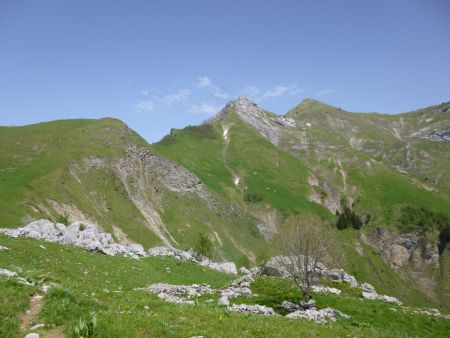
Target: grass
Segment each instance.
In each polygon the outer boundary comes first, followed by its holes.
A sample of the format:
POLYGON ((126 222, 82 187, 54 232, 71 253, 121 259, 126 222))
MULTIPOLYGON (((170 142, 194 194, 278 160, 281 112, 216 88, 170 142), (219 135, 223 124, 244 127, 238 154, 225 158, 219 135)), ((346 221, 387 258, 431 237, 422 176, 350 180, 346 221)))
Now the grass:
MULTIPOLYGON (((438 337, 443 337, 447 335, 450 327, 450 322, 446 319, 430 318, 411 314, 400 306, 378 301, 363 300, 360 296, 360 290, 350 288, 347 284, 328 283, 329 285, 342 290, 341 295, 327 294, 314 294, 318 309, 329 307, 336 309, 350 316, 350 320, 339 319, 333 326, 349 333, 355 328, 362 329, 361 336, 388 337, 396 336, 409 337, 417 336, 438 337)), ((256 296, 251 298, 241 298, 237 301, 249 304, 261 304, 275 308, 285 300, 300 302, 300 294, 298 289, 291 280, 269 277, 260 277, 250 286, 256 296)), ((281 314, 286 314, 281 310, 276 310, 281 314)))
MULTIPOLYGON (((230 211, 229 202, 219 198, 215 201, 205 200, 193 194, 182 194, 172 192, 150 172, 138 169, 136 175, 128 178, 128 188, 117 173, 117 161, 125 156, 126 146, 132 144, 150 149, 150 145, 120 121, 112 119, 94 120, 62 120, 21 127, 0 127, 0 211, 2 215, 0 227, 17 227, 33 219, 45 218, 57 221, 66 213, 54 206, 54 201, 73 212, 67 215, 69 222, 83 218, 94 220, 107 232, 114 233, 114 228, 119 228, 133 241, 141 244, 146 248, 162 244, 161 239, 151 230, 152 222, 148 220, 142 206, 151 206, 162 220, 165 226, 180 248, 187 249, 193 246, 198 232, 205 232, 216 241, 217 255, 221 258, 238 261, 249 252, 256 256, 267 246, 257 232, 255 219, 241 212, 230 211), (85 167, 85 161, 93 158, 102 161, 103 165, 85 167)), ((214 131, 207 127, 188 127, 187 132, 195 137, 214 140, 214 131)))
MULTIPOLYGON (((222 288, 232 280, 232 276, 204 268, 200 266, 168 258, 157 257, 138 260, 107 256, 82 250, 76 247, 66 246, 29 239, 13 239, 0 236, 0 244, 10 247, 10 251, 0 253, 1 268, 19 271, 21 275, 30 279, 56 284, 45 296, 39 322, 62 327, 68 335, 79 325, 80 320, 85 322, 96 316, 98 337, 188 337, 201 334, 206 337, 290 337, 295 336, 328 337, 362 336, 366 337, 445 336, 450 327, 449 320, 431 319, 425 316, 404 314, 400 309, 396 312, 390 310, 394 306, 378 302, 360 300, 356 291, 343 285, 338 285, 343 291, 343 297, 328 295, 317 295, 318 307, 332 306, 352 316, 351 321, 339 320, 326 326, 303 320, 288 320, 284 318, 269 318, 261 316, 230 313, 224 308, 217 305, 217 296, 205 296, 198 299, 198 305, 192 306, 170 304, 147 292, 133 290, 157 282, 176 284, 209 283, 213 288, 222 288), (215 299, 212 303, 207 302, 209 298, 215 299)), ((18 337, 18 314, 26 310, 28 297, 37 291, 37 287, 27 287, 10 280, 0 279, 1 302, 0 313, 1 337, 18 337)), ((232 302, 255 303, 274 306, 286 299, 298 300, 298 292, 289 281, 275 278, 258 278, 252 285, 255 297, 238 299, 232 302)))

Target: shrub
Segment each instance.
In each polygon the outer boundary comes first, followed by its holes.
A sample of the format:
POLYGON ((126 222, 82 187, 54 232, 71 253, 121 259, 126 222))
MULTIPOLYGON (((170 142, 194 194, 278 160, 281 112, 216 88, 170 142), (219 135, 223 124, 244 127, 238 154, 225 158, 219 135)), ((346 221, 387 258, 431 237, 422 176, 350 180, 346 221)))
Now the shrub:
POLYGON ((61 223, 65 225, 68 225, 69 223, 68 215, 66 214, 62 215, 59 215, 57 219, 57 223, 61 223))
POLYGON ((249 202, 250 203, 254 203, 261 202, 263 200, 263 196, 261 194, 255 193, 247 193, 245 196, 245 201, 249 202))
POLYGON ((427 230, 432 229, 442 230, 446 228, 450 228, 450 219, 448 216, 438 213, 429 210, 424 208, 417 208, 406 206, 401 209, 400 214, 398 218, 398 224, 399 228, 403 231, 411 231, 418 228, 427 230))
POLYGON ((207 234, 204 234, 200 232, 197 240, 194 246, 194 250, 197 256, 201 259, 205 257, 210 258, 212 257, 212 249, 213 245, 207 234))

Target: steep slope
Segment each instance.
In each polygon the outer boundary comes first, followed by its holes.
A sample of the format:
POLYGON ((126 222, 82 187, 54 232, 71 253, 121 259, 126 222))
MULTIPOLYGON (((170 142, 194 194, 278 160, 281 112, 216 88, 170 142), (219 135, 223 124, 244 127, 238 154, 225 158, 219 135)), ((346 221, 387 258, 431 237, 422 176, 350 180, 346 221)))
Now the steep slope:
POLYGON ((183 167, 154 154, 147 143, 120 121, 111 119, 95 120, 72 120, 51 122, 21 127, 0 127, 0 169, 0 208, 2 216, 0 227, 17 227, 33 218, 47 218, 55 220, 66 214, 70 220, 86 220, 111 233, 121 242, 136 242, 148 247, 156 245, 174 246, 186 249, 192 247, 200 232, 208 233, 217 246, 217 259, 225 258, 244 263, 248 261, 247 257, 254 258, 266 245, 256 229, 256 220, 229 203, 203 185, 200 179, 183 167))
POLYGON ((450 201, 448 191, 449 144, 446 139, 449 123, 448 103, 416 112, 394 116, 390 115, 349 113, 313 100, 307 100, 284 116, 279 116, 263 110, 248 98, 238 98, 203 125, 174 131, 152 147, 158 153, 188 168, 201 178, 211 189, 232 201, 261 220, 260 230, 269 238, 282 229, 283 221, 292 214, 317 215, 325 221, 335 222, 335 212, 341 212, 345 206, 351 207, 367 222, 362 231, 347 230, 337 234, 347 257, 347 266, 355 274, 387 289, 406 282, 413 290, 414 284, 437 304, 450 304, 448 297, 448 250, 438 250, 446 247, 448 239, 442 235, 443 229, 430 227, 427 231, 411 224, 408 234, 400 234, 407 230, 403 227, 405 206, 409 206, 415 210, 425 210, 441 220, 448 219, 450 201), (377 250, 385 263, 370 254, 371 246, 377 250), (436 178, 430 184, 428 176, 436 178))

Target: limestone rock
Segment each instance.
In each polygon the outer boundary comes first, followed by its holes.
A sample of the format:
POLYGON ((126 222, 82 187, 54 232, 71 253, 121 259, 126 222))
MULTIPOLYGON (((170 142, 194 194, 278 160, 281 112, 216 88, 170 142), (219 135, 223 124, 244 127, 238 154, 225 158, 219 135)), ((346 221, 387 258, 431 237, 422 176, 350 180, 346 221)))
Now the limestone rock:
POLYGON ((163 283, 155 283, 157 284, 152 284, 145 288, 137 289, 138 290, 150 291, 151 293, 155 294, 160 298, 168 302, 180 304, 187 304, 194 305, 195 301, 189 299, 191 298, 200 296, 204 294, 210 294, 215 293, 215 290, 211 289, 209 285, 205 284, 192 284, 191 286, 183 285, 174 285, 163 283))
POLYGON ((317 322, 318 323, 324 323, 329 320, 336 321, 336 317, 339 316, 345 319, 349 319, 349 316, 337 310, 328 307, 324 309, 319 310, 313 309, 302 310, 298 310, 287 315, 286 318, 296 319, 297 318, 301 318, 317 322))
POLYGON ((24 338, 39 338, 40 336, 39 334, 35 333, 31 333, 27 334, 24 338))
POLYGON ((276 314, 273 308, 264 306, 262 305, 252 305, 244 304, 236 305, 238 304, 234 304, 230 306, 229 305, 228 309, 233 312, 260 314, 270 316, 275 316, 276 314))
POLYGON ((227 306, 231 304, 230 303, 229 300, 227 296, 221 296, 218 301, 218 305, 223 305, 227 306))
POLYGON ((18 272, 11 271, 6 269, 1 269, 0 267, 0 276, 3 276, 9 278, 15 278, 20 276, 16 273, 18 272))
POLYGON ((144 257, 146 255, 142 247, 138 244, 134 244, 127 246, 115 243, 111 234, 99 231, 95 225, 82 222, 74 222, 66 227, 64 224, 55 224, 47 220, 39 220, 30 223, 23 227, 16 229, 0 229, 0 233, 16 238, 19 237, 26 237, 58 243, 78 246, 91 251, 95 251, 114 256, 114 255, 121 254, 134 258, 144 257))

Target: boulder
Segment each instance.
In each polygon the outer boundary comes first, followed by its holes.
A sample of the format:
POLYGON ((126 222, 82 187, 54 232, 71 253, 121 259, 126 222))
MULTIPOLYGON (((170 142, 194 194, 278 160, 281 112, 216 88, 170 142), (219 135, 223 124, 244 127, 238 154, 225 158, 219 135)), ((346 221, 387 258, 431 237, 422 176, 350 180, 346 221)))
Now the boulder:
POLYGON ((344 282, 349 283, 350 287, 355 288, 359 286, 355 277, 349 274, 342 269, 326 269, 326 268, 322 270, 322 275, 329 278, 333 281, 339 283, 344 282))
POLYGON ((302 308, 300 305, 289 301, 283 301, 283 303, 277 307, 280 309, 282 309, 290 313, 294 312, 298 310, 301 310, 302 308))

